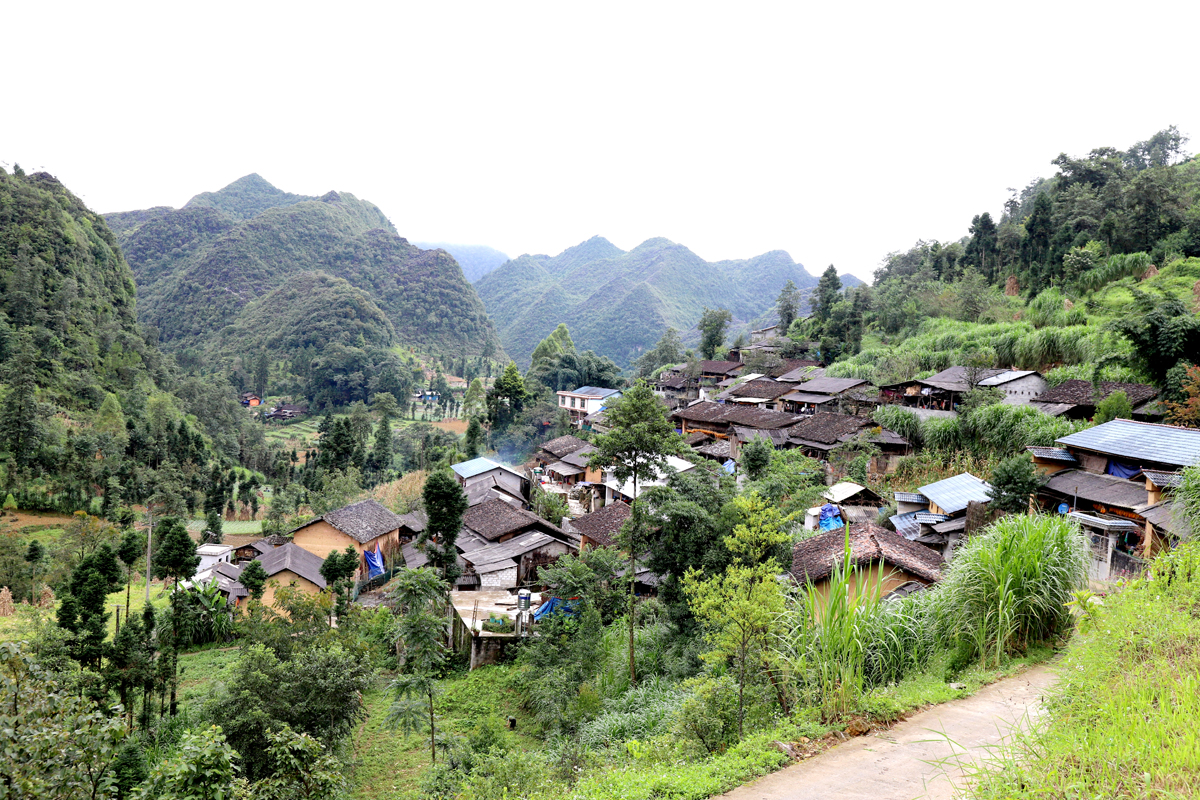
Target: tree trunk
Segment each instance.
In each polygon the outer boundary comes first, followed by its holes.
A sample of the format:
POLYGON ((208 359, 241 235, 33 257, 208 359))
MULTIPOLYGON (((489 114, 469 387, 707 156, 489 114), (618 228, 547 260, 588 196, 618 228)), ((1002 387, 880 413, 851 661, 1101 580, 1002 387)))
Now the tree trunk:
POLYGON ((436 763, 435 729, 434 724, 434 715, 433 696, 432 692, 428 695, 429 701, 429 715, 430 733, 431 739, 430 743, 431 747, 431 763, 436 763))
MULTIPOLYGON (((132 566, 128 567, 127 584, 126 618, 128 622, 129 617, 131 594, 131 578, 132 566)), ((149 579, 147 575, 147 584, 149 579)))
POLYGON ((744 699, 745 669, 746 660, 748 655, 744 648, 740 659, 739 676, 738 711, 739 739, 743 738, 744 699))
POLYGON ((172 649, 173 653, 172 664, 172 675, 170 679, 170 713, 173 718, 177 713, 177 688, 179 647, 178 634, 178 607, 177 600, 179 579, 176 577, 172 590, 171 602, 172 610, 172 649))
POLYGON ((145 601, 148 606, 150 603, 150 585, 151 571, 152 551, 153 520, 152 513, 148 513, 148 521, 149 521, 147 538, 146 559, 145 584, 145 601))

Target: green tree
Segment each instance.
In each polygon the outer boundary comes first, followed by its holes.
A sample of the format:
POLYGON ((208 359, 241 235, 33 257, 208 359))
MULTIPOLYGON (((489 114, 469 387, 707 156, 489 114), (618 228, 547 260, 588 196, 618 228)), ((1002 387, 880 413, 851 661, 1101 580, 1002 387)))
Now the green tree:
POLYGON ((249 593, 250 597, 260 601, 264 593, 268 576, 260 561, 256 559, 246 564, 239 576, 238 580, 249 593))
POLYGON ((397 648, 402 664, 401 673, 388 687, 395 699, 388 713, 388 725, 401 728, 407 733, 414 733, 428 725, 431 763, 436 763, 436 721, 434 700, 438 689, 436 678, 446 660, 444 617, 438 612, 438 605, 445 600, 443 580, 433 569, 424 568, 415 570, 402 570, 395 580, 391 597, 398 605, 401 612, 397 616, 397 648))
POLYGON ((482 426, 477 416, 471 416, 465 436, 466 455, 469 460, 479 456, 482 449, 484 438, 484 434, 482 426))
POLYGON ((237 769, 232 750, 219 726, 213 725, 203 729, 185 730, 174 755, 152 769, 149 779, 137 797, 142 800, 232 800, 237 769))
POLYGON ((705 626, 706 638, 711 648, 702 657, 707 661, 720 663, 732 661, 737 671, 738 695, 738 736, 744 735, 745 702, 744 697, 748 671, 770 656, 770 644, 779 628, 785 605, 782 586, 776 578, 774 564, 752 566, 737 564, 728 566, 723 574, 707 578, 697 570, 690 571, 684 578, 684 588, 693 613, 705 626))
MULTIPOLYGON (((344 552, 331 551, 320 566, 320 573, 326 582, 327 588, 336 595, 338 599, 335 613, 339 618, 344 617, 349 608, 350 598, 354 576, 358 569, 360 560, 360 556, 353 546, 347 546, 344 552)), ((334 620, 331 616, 330 625, 334 620)))
POLYGON ((267 756, 274 770, 273 774, 253 784, 251 794, 254 800, 293 800, 297 798, 321 799, 339 797, 345 788, 345 780, 339 770, 339 762, 320 741, 305 733, 298 734, 285 724, 282 729, 266 734, 270 745, 267 756))
POLYGON ((253 392, 261 398, 266 397, 269 372, 269 362, 267 352, 260 352, 255 362, 253 381, 253 392))
POLYGON ((1030 498, 1037 493, 1044 481, 1029 457, 1025 455, 1016 455, 1002 461, 995 467, 991 476, 989 495, 992 499, 990 505, 1008 513, 1023 513, 1028 511, 1030 498))
POLYGON ((777 330, 780 336, 785 336, 799 313, 801 299, 799 291, 793 281, 789 279, 777 299, 776 308, 779 318, 777 330))
POLYGON ((489 420, 496 429, 503 430, 511 423, 514 417, 524 408, 528 395, 524 381, 515 363, 510 362, 487 395, 487 401, 489 420))
POLYGON ((757 480, 764 475, 770 463, 774 448, 769 439, 762 437, 756 437, 742 446, 739 461, 747 476, 751 480, 757 480))
POLYGON ((1126 393, 1121 389, 1110 394, 1097 404, 1094 419, 1094 424, 1101 424, 1116 419, 1132 419, 1133 410, 1126 393))
POLYGON ((219 511, 215 509, 209 509, 206 514, 205 528, 206 540, 219 544, 223 541, 223 519, 219 511))
POLYGON ((638 495, 638 484, 664 474, 668 466, 667 456, 682 451, 682 441, 667 416, 666 410, 645 381, 640 380, 607 409, 606 416, 611 431, 596 437, 592 442, 596 449, 589 458, 589 467, 611 470, 619 485, 632 480, 633 501, 631 518, 622 528, 629 560, 629 659, 631 683, 636 682, 634 655, 634 618, 636 559, 645 543, 642 539, 645 532, 638 495))
POLYGON ((700 351, 704 359, 713 360, 724 343, 728 327, 732 320, 732 313, 726 309, 710 309, 705 307, 697 326, 701 334, 700 351))
POLYGON ((833 308, 840 298, 842 286, 836 268, 831 264, 822 274, 816 287, 813 306, 813 312, 816 319, 822 323, 826 322, 830 317, 833 308))
POLYGON ((668 327, 654 347, 641 355, 634 363, 639 378, 649 378, 662 367, 677 364, 684 360, 683 344, 678 331, 672 327, 668 327))
POLYGON ((141 538, 134 529, 130 528, 125 531, 116 549, 116 555, 125 567, 127 590, 126 615, 128 619, 130 608, 132 576, 134 566, 142 556, 142 545, 141 538))
MULTIPOLYGON (((10 360, 6 374, 8 385, 8 392, 0 409, 0 444, 7 450, 18 467, 26 467, 32 462, 42 440, 44 432, 36 398, 38 352, 31 335, 23 330, 18 337, 14 355, 10 360)), ((8 469, 8 478, 10 486, 15 479, 15 470, 8 469)))
POLYGON ((30 565, 31 578, 30 595, 30 605, 36 604, 36 598, 37 580, 46 555, 44 546, 37 540, 32 540, 29 544, 24 557, 26 562, 30 565))
POLYGON ((472 379, 463 400, 463 414, 470 419, 476 419, 487 413, 487 400, 483 382, 479 377, 472 379))
POLYGON ((462 518, 468 507, 467 499, 462 489, 448 470, 439 470, 430 474, 422 491, 428 521, 425 529, 417 535, 417 543, 426 552, 430 564, 450 587, 461 573, 457 563, 458 553, 456 545, 458 534, 462 525, 462 518))
POLYGON ((176 695, 178 680, 179 627, 181 610, 179 600, 179 582, 192 578, 195 574, 200 562, 196 544, 187 533, 186 527, 178 518, 168 517, 162 520, 158 527, 160 543, 153 559, 153 572, 156 577, 173 580, 174 584, 171 596, 172 642, 172 658, 174 665, 171 678, 170 697, 170 712, 173 717, 177 712, 176 695))

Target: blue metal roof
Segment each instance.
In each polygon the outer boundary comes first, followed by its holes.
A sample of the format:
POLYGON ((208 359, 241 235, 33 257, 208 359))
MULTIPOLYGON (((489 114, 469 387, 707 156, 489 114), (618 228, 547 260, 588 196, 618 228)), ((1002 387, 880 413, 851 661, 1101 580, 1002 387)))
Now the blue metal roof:
POLYGON ((1200 429, 1185 428, 1118 419, 1057 439, 1056 444, 1088 450, 1119 458, 1166 464, 1182 467, 1200 463, 1200 429))
POLYGON ((971 501, 986 503, 992 499, 988 493, 991 487, 988 483, 968 473, 964 473, 920 488, 920 492, 947 514, 952 514, 964 510, 971 501))
POLYGON ((904 514, 896 515, 889 518, 895 528, 897 533, 910 540, 916 538, 920 533, 920 525, 915 519, 917 512, 911 512, 904 514))
POLYGON ((499 468, 514 472, 511 468, 505 466, 484 457, 480 457, 457 464, 451 466, 452 470, 461 477, 465 479, 499 468))
POLYGON ((570 394, 582 395, 592 397, 604 398, 614 394, 618 394, 620 390, 587 386, 583 386, 570 391, 570 394))

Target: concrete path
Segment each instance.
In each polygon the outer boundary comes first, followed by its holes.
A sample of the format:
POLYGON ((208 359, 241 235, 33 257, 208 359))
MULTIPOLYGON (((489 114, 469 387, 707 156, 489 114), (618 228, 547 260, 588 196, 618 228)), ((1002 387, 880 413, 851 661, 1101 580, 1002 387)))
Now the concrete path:
POLYGON ((986 754, 988 748, 1004 741, 1015 726, 1041 714, 1040 697, 1055 679, 1052 667, 1044 665, 985 687, 973 696, 932 707, 886 730, 846 741, 810 759, 802 761, 721 796, 730 800, 798 800, 810 798, 825 800, 913 800, 917 798, 948 800, 957 796, 954 784, 961 784, 962 771, 951 768, 948 760, 956 755, 966 762, 986 754), (935 762, 946 763, 945 770, 935 762), (950 746, 947 737, 958 745, 950 746))

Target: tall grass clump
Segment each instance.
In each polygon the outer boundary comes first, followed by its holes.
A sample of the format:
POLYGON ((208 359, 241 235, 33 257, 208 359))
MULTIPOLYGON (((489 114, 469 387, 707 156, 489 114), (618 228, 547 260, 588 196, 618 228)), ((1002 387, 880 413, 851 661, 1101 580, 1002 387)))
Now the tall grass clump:
POLYGON ((902 436, 915 446, 921 445, 921 423, 917 415, 910 410, 898 405, 886 405, 876 408, 872 415, 873 420, 885 429, 890 430, 902 436))
POLYGON ((1071 625, 1067 605, 1073 598, 1073 593, 1087 584, 1088 541, 1077 524, 1061 516, 1039 515, 1005 516, 983 532, 974 535, 957 553, 934 597, 941 608, 936 615, 943 625, 942 640, 955 643, 963 653, 979 658, 982 665, 999 664, 1006 654, 1023 651, 1033 643, 1048 641, 1061 634, 1071 625))
POLYGON ((1087 316, 1082 308, 1068 307, 1069 301, 1059 288, 1053 287, 1042 292, 1030 302, 1024 318, 1036 328, 1052 327, 1065 327, 1087 324, 1087 316))
POLYGON ((1094 292, 1113 282, 1127 277, 1143 275, 1151 264, 1150 255, 1146 253, 1112 254, 1105 263, 1082 274, 1077 281, 1078 287, 1085 292, 1094 292))
POLYGON ((921 422, 921 439, 927 448, 944 453, 952 452, 961 449, 963 444, 963 438, 959 418, 930 417, 921 422))
POLYGON ((974 409, 968 417, 961 419, 962 439, 972 441, 977 451, 984 451, 1000 456, 1012 455, 1023 451, 1026 446, 1053 446, 1056 439, 1077 432, 1089 425, 1085 422, 1077 422, 1049 415, 1029 405, 1008 405, 999 403, 974 409))

